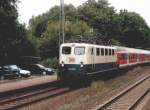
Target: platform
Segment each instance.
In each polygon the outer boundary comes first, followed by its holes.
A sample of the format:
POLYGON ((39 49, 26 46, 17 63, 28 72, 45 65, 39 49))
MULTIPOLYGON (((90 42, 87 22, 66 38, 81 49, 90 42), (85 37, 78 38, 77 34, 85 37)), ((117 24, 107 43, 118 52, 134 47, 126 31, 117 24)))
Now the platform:
POLYGON ((32 77, 34 78, 25 79, 17 81, 11 82, 0 84, 0 93, 2 93, 12 91, 18 89, 20 89, 30 87, 39 85, 49 83, 57 80, 57 75, 46 75, 47 76, 32 77))

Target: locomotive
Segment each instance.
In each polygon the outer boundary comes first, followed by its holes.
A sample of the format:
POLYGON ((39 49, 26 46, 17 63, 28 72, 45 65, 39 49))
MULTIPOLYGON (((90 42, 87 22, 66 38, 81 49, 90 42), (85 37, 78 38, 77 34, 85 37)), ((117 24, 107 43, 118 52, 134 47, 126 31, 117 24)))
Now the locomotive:
POLYGON ((61 70, 60 77, 69 76, 73 75, 76 76, 81 75, 85 75, 103 72, 117 69, 130 66, 147 63, 150 63, 150 51, 146 50, 130 48, 125 47, 113 46, 109 46, 97 45, 85 43, 65 43, 60 46, 60 48, 59 61, 61 70))

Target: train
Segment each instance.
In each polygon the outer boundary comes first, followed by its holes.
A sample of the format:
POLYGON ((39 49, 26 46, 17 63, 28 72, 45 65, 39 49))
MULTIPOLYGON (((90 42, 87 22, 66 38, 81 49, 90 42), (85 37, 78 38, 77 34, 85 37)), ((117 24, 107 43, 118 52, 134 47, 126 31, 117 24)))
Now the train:
POLYGON ((65 43, 60 46, 60 48, 59 61, 61 73, 60 72, 59 77, 63 78, 67 76, 78 76, 91 74, 104 72, 107 71, 114 70, 127 67, 141 64, 145 64, 150 63, 150 51, 148 50, 137 49, 125 47, 117 46, 109 46, 99 45, 84 43, 65 43))

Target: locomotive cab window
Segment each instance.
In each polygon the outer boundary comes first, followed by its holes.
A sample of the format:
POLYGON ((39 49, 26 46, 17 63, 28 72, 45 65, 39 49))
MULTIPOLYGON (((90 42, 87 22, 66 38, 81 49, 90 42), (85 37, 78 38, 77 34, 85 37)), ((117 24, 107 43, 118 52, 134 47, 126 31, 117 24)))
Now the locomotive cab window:
POLYGON ((76 54, 74 55, 84 55, 85 53, 85 47, 75 47, 74 53, 76 54))
POLYGON ((62 50, 62 54, 71 54, 71 47, 63 47, 62 50))

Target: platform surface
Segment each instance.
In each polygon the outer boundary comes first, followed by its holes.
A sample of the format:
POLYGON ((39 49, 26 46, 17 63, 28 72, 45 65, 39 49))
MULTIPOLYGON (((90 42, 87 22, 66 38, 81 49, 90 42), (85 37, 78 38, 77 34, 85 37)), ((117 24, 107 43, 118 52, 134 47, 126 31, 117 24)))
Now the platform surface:
POLYGON ((13 82, 4 83, 0 84, 0 93, 2 93, 15 90, 18 89, 29 87, 43 84, 55 81, 57 80, 57 76, 55 75, 46 75, 47 76, 32 77, 34 78, 25 79, 13 82))

